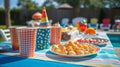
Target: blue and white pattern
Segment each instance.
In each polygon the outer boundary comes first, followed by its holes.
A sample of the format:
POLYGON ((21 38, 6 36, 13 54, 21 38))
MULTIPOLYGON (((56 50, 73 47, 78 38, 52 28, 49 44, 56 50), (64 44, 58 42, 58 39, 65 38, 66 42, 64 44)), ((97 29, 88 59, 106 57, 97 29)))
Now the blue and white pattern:
MULTIPOLYGON (((19 53, 19 51, 14 51, 4 52, 0 54, 0 66, 5 67, 10 67, 8 66, 15 67, 15 66, 18 67, 16 66, 22 67, 26 66, 31 67, 35 67, 35 66, 37 67, 41 65, 42 66, 43 67, 45 66, 43 66, 42 65, 48 64, 46 66, 51 65, 53 67, 62 67, 58 65, 60 65, 64 63, 65 65, 66 66, 61 65, 64 67, 70 67, 68 66, 75 67, 77 66, 71 66, 71 64, 75 65, 79 65, 78 67, 81 67, 80 65, 84 65, 86 66, 81 66, 84 67, 120 67, 120 58, 117 56, 115 51, 110 41, 109 41, 106 46, 102 47, 100 47, 101 50, 97 54, 89 56, 76 58, 70 57, 72 58, 63 57, 58 55, 51 52, 50 53, 50 48, 48 49, 43 50, 39 50, 35 52, 35 57, 31 58, 24 58, 18 57, 19 53), (55 63, 57 62, 58 64, 55 63), (29 61, 29 65, 28 63, 29 61), (37 62, 34 62, 35 61, 37 62), (22 65, 24 66, 21 66, 22 65)), ((105 32, 99 32, 100 35, 108 39, 107 35, 105 34, 103 33, 105 32)), ((12 44, 11 43, 7 43, 7 45, 11 45, 12 47, 12 44)), ((0 43, 1 44, 6 44, 6 42, 4 43, 0 43)))
POLYGON ((36 49, 40 49, 40 50, 49 48, 50 46, 50 28, 39 28, 37 29, 36 42, 36 49))

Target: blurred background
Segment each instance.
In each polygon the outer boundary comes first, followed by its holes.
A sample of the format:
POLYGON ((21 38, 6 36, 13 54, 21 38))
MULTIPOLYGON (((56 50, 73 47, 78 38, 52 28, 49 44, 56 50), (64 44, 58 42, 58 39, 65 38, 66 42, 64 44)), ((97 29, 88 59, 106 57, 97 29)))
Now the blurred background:
POLYGON ((38 11, 41 12, 43 6, 45 6, 47 10, 48 16, 48 18, 53 20, 53 24, 54 23, 58 21, 61 22, 61 19, 66 17, 70 19, 69 23, 73 22, 71 20, 75 17, 86 17, 88 19, 88 23, 89 23, 89 19, 93 17, 95 17, 99 19, 99 23, 101 23, 101 19, 106 18, 104 17, 108 17, 112 20, 111 24, 114 24, 114 19, 120 18, 119 15, 120 17, 120 0, 0 0, 0 25, 7 25, 7 27, 10 25, 27 25, 26 22, 26 21, 30 21, 32 19, 32 15, 36 12, 38 11), (6 18, 7 15, 7 20, 6 18))

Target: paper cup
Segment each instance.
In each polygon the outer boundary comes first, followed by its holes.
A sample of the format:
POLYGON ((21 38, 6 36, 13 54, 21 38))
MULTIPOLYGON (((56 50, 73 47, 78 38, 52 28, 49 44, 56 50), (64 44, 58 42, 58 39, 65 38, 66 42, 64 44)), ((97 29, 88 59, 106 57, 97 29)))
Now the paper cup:
POLYGON ((60 44, 61 40, 61 31, 62 31, 61 27, 53 27, 51 28, 51 32, 50 43, 53 44, 60 44))
POLYGON ((16 27, 12 27, 14 26, 10 27, 9 26, 11 38, 12 44, 12 49, 15 50, 19 50, 19 46, 18 43, 19 45, 18 40, 18 36, 17 32, 16 27))
POLYGON ((50 46, 50 28, 39 28, 37 29, 36 42, 36 48, 40 50, 44 49, 48 49, 50 46))
POLYGON ((18 35, 19 45, 20 56, 27 57, 34 57, 35 48, 36 44, 36 28, 17 28, 18 35))

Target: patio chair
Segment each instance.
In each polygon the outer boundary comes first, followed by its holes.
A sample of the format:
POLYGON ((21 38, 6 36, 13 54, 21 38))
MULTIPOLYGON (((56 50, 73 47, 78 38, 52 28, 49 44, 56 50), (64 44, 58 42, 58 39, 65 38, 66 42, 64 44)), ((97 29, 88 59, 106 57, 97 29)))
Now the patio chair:
POLYGON ((61 25, 62 27, 66 27, 69 23, 69 18, 63 18, 61 21, 61 25))
POLYGON ((91 22, 87 25, 90 27, 95 28, 93 29, 98 29, 98 19, 96 18, 91 18, 90 21, 91 22))
POLYGON ((102 24, 100 24, 100 29, 107 31, 109 30, 111 26, 110 21, 111 23, 111 19, 109 18, 105 18, 102 20, 102 24))
POLYGON ((83 17, 75 17, 77 18, 73 18, 72 21, 73 27, 74 25, 75 27, 77 22, 81 22, 82 20, 86 20, 87 22, 87 19, 83 17))
POLYGON ((114 28, 112 29, 116 32, 118 29, 120 32, 120 19, 116 19, 115 22, 115 23, 112 28, 114 28))
POLYGON ((4 29, 0 29, 0 33, 2 37, 4 40, 5 41, 11 41, 10 32, 10 31, 11 30, 7 29, 2 30, 4 29))

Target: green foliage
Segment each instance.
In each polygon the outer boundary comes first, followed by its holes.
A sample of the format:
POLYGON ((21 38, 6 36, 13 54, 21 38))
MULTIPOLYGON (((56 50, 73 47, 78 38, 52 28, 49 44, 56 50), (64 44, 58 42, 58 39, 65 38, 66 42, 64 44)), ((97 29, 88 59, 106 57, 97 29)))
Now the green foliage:
POLYGON ((0 8, 0 11, 4 11, 4 8, 0 8))
POLYGON ((4 41, 1 35, 0 36, 0 42, 3 42, 4 41))
POLYGON ((84 1, 82 0, 55 0, 56 2, 60 4, 67 3, 74 7, 79 7, 81 1, 84 1))
MULTIPOLYGON (((19 8, 17 9, 15 8, 10 11, 11 15, 11 24, 14 25, 21 25, 22 24, 21 21, 21 9, 19 8)), ((5 25, 5 9, 1 9, 0 7, 0 16, 1 20, 0 21, 0 25, 5 25)))
POLYGON ((44 7, 44 5, 47 9, 51 9, 55 8, 55 5, 52 3, 56 1, 52 0, 47 0, 43 3, 42 7, 44 7))
POLYGON ((104 6, 103 2, 100 0, 90 0, 89 7, 92 8, 103 8, 104 6))
MULTIPOLYGON (((4 25, 0 25, 0 29, 6 29, 6 26, 4 25)), ((4 41, 1 35, 0 36, 0 42, 3 42, 4 41)))
POLYGON ((6 25, 0 25, 0 29, 6 29, 6 25))
POLYGON ((38 9, 38 3, 35 2, 31 0, 18 0, 18 6, 21 6, 22 9, 30 9, 31 10, 38 9))
POLYGON ((11 24, 14 25, 20 24, 20 17, 21 9, 12 9, 11 12, 11 24), (19 19, 18 20, 18 18, 19 18, 19 19))
POLYGON ((74 7, 78 7, 82 5, 83 6, 85 7, 83 8, 105 8, 106 4, 107 5, 111 6, 109 7, 112 8, 119 5, 120 4, 120 0, 53 0, 55 1, 59 4, 67 3, 74 7))
POLYGON ((55 7, 52 3, 51 5, 47 6, 46 7, 47 10, 52 9, 56 8, 55 7))
MULTIPOLYGON (((0 25, 0 29, 6 29, 6 26, 4 25, 0 25)), ((4 41, 1 35, 0 36, 0 42, 3 42, 4 41)))
POLYGON ((0 9, 0 17, 1 21, 0 19, 0 25, 6 24, 5 23, 5 9, 1 8, 0 9))

